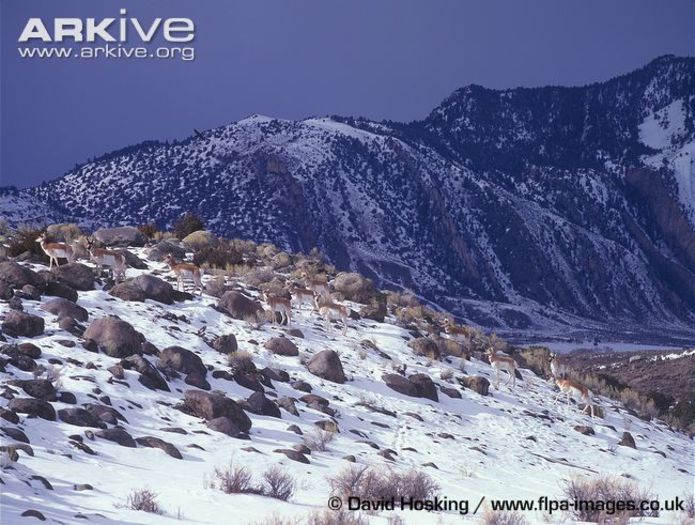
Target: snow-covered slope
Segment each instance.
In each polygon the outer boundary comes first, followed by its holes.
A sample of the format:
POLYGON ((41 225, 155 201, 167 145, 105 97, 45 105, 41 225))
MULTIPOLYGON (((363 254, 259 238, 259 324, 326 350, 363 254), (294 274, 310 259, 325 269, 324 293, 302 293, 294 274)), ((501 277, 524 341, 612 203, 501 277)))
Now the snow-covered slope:
MULTIPOLYGON (((77 405, 53 401, 55 410, 90 403, 109 403, 127 419, 120 424, 132 437, 154 436, 175 445, 183 459, 176 459, 155 448, 127 448, 100 438, 89 440, 83 427, 21 416, 17 425, 3 419, 1 427, 22 429, 30 441, 33 456, 19 450, 19 462, 1 472, 0 521, 5 525, 26 524, 30 518, 19 517, 28 509, 39 510, 50 522, 61 523, 196 524, 254 523, 273 514, 302 517, 314 509, 324 510, 330 493, 326 479, 352 464, 342 458, 353 454, 357 463, 404 471, 413 468, 426 471, 441 487, 441 497, 471 500, 471 511, 482 498, 561 498, 562 479, 608 474, 628 479, 664 500, 693 490, 693 441, 658 422, 640 421, 610 399, 596 399, 606 413, 603 420, 582 415, 575 405, 554 405, 555 390, 549 382, 524 369, 515 389, 493 387, 489 397, 461 387, 457 378, 476 375, 494 379, 488 363, 451 358, 438 362, 415 356, 406 344, 413 336, 387 318, 385 323, 352 319, 345 337, 334 328, 327 332, 312 310, 295 311, 293 327, 302 330, 303 338, 288 336, 285 329, 266 325, 257 330, 212 308, 218 300, 208 295, 167 306, 150 301, 139 303, 122 301, 101 290, 79 292, 78 304, 88 310, 89 322, 113 314, 130 323, 160 349, 177 344, 196 353, 210 370, 227 370, 226 356, 212 349, 202 338, 234 333, 241 349, 250 353, 258 369, 269 367, 286 371, 293 380, 303 380, 336 411, 335 419, 297 400, 298 416, 283 409, 279 418, 251 414, 250 440, 237 440, 209 429, 201 419, 183 413, 176 408, 189 387, 181 378, 169 381, 170 392, 147 389, 138 382, 136 371, 126 369, 124 379, 116 381, 108 369, 120 360, 84 349, 80 339, 59 328, 56 317, 38 308, 43 301, 23 300, 25 310, 46 320, 45 334, 12 342, 29 341, 42 349, 38 364, 60 371, 59 391, 75 393, 77 405), (247 466, 257 478, 267 467, 279 464, 297 479, 296 493, 287 503, 253 495, 227 495, 207 487, 215 467, 230 464, 247 466), (457 390, 461 398, 451 398, 438 388, 439 401, 404 396, 385 386, 382 375, 407 364, 407 374, 426 373, 436 384, 457 390), (274 451, 302 444, 302 437, 289 429, 292 424, 309 436, 318 421, 335 420, 340 431, 325 451, 308 454, 309 464, 297 463, 274 451), (340 385, 312 375, 301 361, 327 348, 339 353, 348 381, 340 385), (165 513, 155 516, 118 507, 132 490, 144 487, 154 490, 165 513), (285 334, 299 347, 300 356, 278 356, 263 348, 266 339, 285 334), (634 435, 637 449, 616 445, 625 430, 634 435), (591 425, 596 434, 582 435, 573 428, 578 425, 591 425), (76 448, 74 435, 79 435, 94 455, 76 448), (379 454, 390 448, 393 462, 379 454), (90 484, 91 490, 75 490, 80 484, 90 484)), ((243 399, 254 393, 240 384, 207 374, 210 386, 234 399, 243 399)), ((462 518, 456 512, 437 515, 403 512, 405 523, 460 523, 462 518)), ((277 381, 265 388, 268 399, 304 396, 287 382, 277 381)), ((34 375, 7 364, 7 372, 0 374, 1 388, 7 393, 9 379, 32 379, 34 375)), ((128 278, 147 272, 172 279, 161 263, 150 263, 151 270, 128 269, 128 278)), ((677 515, 664 514, 644 523, 672 523, 677 515)), ((387 523, 388 512, 369 517, 369 523, 387 523)), ((535 523, 542 519, 540 513, 525 515, 535 523)), ((0 313, 8 314, 7 303, 0 303, 0 313)), ((13 441, 4 435, 3 447, 13 441)), ((0 407, 9 403, 4 395, 0 407)))
POLYGON ((599 322, 625 334, 649 325, 651 332, 691 327, 695 305, 695 232, 693 211, 692 156, 695 59, 671 57, 660 58, 639 70, 603 83, 573 88, 551 87, 497 91, 471 85, 456 91, 421 121, 405 124, 333 117, 291 121, 256 115, 175 143, 146 142, 98 158, 45 185, 21 191, 22 195, 99 224, 156 222, 168 226, 184 211, 198 212, 213 231, 228 236, 271 241, 287 250, 307 252, 316 246, 340 268, 360 270, 385 286, 408 289, 474 323, 497 329, 590 327, 599 322))

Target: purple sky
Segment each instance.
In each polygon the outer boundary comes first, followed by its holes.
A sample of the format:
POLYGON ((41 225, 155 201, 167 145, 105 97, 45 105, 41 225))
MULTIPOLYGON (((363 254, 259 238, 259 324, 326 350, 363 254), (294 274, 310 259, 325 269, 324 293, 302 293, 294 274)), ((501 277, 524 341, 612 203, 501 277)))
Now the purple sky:
POLYGON ((497 88, 554 84, 575 85, 603 80, 630 71, 663 54, 695 55, 695 3, 691 0, 566 0, 469 0, 146 0, 1 0, 0 7, 2 53, 0 114, 2 139, 0 185, 27 186, 56 177, 90 157, 145 140, 183 138, 198 130, 222 125, 255 112, 289 119, 328 114, 359 115, 375 119, 411 120, 422 118, 455 88, 471 83, 497 88), (187 17, 196 21, 195 62, 156 60, 32 60, 18 58, 17 39, 28 17, 117 17, 121 7, 144 22, 156 17, 187 17))

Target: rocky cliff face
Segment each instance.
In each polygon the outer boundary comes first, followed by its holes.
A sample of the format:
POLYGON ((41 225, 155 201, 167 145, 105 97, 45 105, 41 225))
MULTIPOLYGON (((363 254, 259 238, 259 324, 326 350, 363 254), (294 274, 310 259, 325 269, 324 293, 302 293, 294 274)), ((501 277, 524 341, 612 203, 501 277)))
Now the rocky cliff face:
POLYGON ((454 93, 422 121, 406 124, 334 117, 291 121, 254 116, 173 144, 150 142, 107 155, 42 186, 20 192, 46 206, 58 205, 75 217, 106 224, 156 221, 164 226, 188 209, 201 215, 212 229, 223 235, 271 241, 291 250, 306 251, 318 246, 338 267, 356 269, 375 277, 383 286, 409 288, 475 322, 492 327, 526 327, 550 320, 557 326, 577 323, 577 317, 621 324, 687 324, 695 307, 695 222, 692 157, 695 152, 695 58, 662 57, 642 69, 607 82, 584 87, 493 90, 471 85, 454 93))

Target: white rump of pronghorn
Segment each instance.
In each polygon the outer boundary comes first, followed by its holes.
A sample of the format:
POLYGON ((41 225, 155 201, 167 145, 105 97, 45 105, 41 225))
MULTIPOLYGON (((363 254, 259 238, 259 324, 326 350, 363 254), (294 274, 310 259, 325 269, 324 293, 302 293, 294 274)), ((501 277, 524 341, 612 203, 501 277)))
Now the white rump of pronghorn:
POLYGON ((120 279, 125 279, 125 273, 127 264, 125 258, 122 254, 115 251, 101 248, 95 248, 93 239, 87 239, 87 245, 90 258, 96 265, 96 273, 100 276, 103 268, 106 267, 110 270, 112 278, 116 281, 120 279))
POLYGON ((564 394, 567 398, 567 404, 569 407, 570 397, 586 404, 585 408, 581 411, 585 414, 588 408, 593 419, 594 415, 594 408, 592 402, 593 393, 585 386, 576 381, 569 379, 556 379, 556 383, 560 389, 560 391, 556 397, 553 404, 556 404, 560 396, 564 394))
POLYGON ((173 272, 177 279, 177 288, 181 291, 185 291, 184 278, 192 280, 194 284, 194 293, 196 286, 199 290, 199 294, 202 296, 203 288, 200 269, 196 264, 190 263, 176 263, 172 255, 168 254, 165 258, 165 261, 173 272))
POLYGON ((505 355, 497 354, 491 346, 486 352, 491 365, 496 372, 496 378, 495 387, 499 388, 500 370, 504 370, 509 374, 509 378, 505 384, 506 386, 511 380, 513 389, 515 387, 516 375, 516 363, 512 357, 505 355))

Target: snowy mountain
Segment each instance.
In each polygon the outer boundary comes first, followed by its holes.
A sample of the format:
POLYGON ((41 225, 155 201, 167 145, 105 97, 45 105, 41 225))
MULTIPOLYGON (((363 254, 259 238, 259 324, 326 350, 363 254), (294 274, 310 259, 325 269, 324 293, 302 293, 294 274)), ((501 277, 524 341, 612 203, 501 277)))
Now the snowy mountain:
POLYGON ((199 213, 213 231, 227 236, 271 241, 286 249, 305 252, 316 246, 340 268, 358 270, 375 278, 384 287, 407 288, 473 322, 496 329, 591 327, 600 322, 627 332, 650 326, 676 330, 690 326, 695 306, 695 206, 693 182, 695 59, 665 56, 632 73, 592 86, 494 90, 472 85, 456 91, 423 120, 406 124, 337 117, 289 121, 256 115, 175 143, 146 142, 97 158, 58 179, 20 192, 22 197, 99 224, 170 223, 185 210, 199 213))
MULTIPOLYGON (((47 269, 43 265, 2 263, 1 274, 22 289, 10 307, 0 300, 0 316, 6 344, 0 345, 0 433, 0 521, 7 525, 30 523, 37 518, 51 523, 152 524, 391 524, 397 514, 405 524, 459 523, 466 518, 480 524, 482 516, 493 500, 566 498, 565 483, 574 478, 580 483, 608 476, 662 502, 693 492, 693 440, 659 421, 642 419, 616 401, 595 394, 592 401, 604 414, 591 419, 575 402, 552 403, 557 393, 550 381, 523 367, 515 387, 494 384, 496 374, 486 360, 441 355, 441 359, 419 355, 413 349, 414 334, 389 313, 384 322, 350 318, 346 334, 325 325, 311 308, 293 309, 292 329, 266 324, 260 327, 232 318, 218 304, 227 304, 208 293, 167 304, 173 275, 163 263, 148 261, 146 270, 127 269, 129 283, 144 281, 158 300, 132 301, 94 285, 92 270, 77 263, 47 273, 79 287, 75 301, 30 293, 38 287, 22 285, 47 269), (369 513, 346 512, 341 521, 325 504, 338 490, 330 482, 349 469, 367 467, 391 480, 415 471, 438 487, 429 496, 467 502, 466 512, 382 511, 369 513), (287 502, 253 492, 271 467, 296 482, 287 502), (230 495, 220 490, 215 469, 242 468, 252 477, 251 486, 230 495), (162 514, 134 510, 128 496, 144 489, 152 491, 162 514), (319 359, 330 348, 339 361, 319 359), (328 518, 307 519, 327 511, 328 518)), ((523 512, 528 523, 580 522, 571 513, 523 512)), ((683 513, 665 512, 638 520, 646 524, 686 523, 683 513)), ((258 289, 234 277, 226 285, 250 298, 258 297, 258 289)), ((148 248, 131 250, 146 261, 148 248)), ((288 278, 288 273, 276 272, 273 277, 288 278)))

